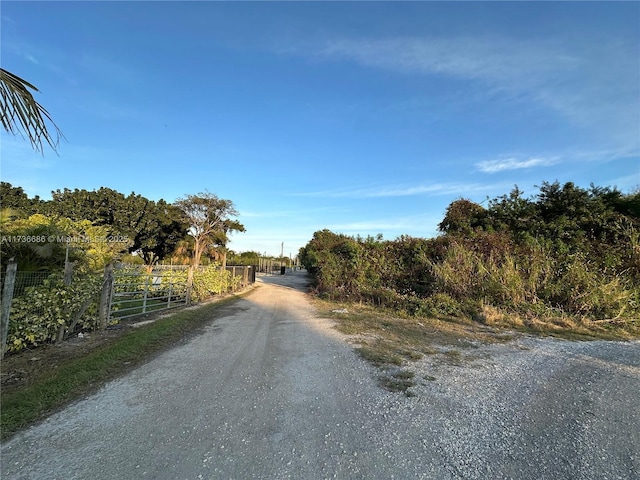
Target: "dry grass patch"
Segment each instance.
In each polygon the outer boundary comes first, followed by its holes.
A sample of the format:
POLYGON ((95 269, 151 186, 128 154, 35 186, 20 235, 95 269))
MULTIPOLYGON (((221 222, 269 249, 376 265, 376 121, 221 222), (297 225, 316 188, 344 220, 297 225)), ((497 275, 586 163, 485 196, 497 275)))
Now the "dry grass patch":
POLYGON ((525 315, 514 313, 508 313, 496 307, 489 305, 483 305, 478 320, 487 325, 498 328, 506 328, 544 336, 552 336, 570 340, 628 340, 640 338, 640 319, 628 319, 592 320, 584 318, 567 316, 561 312, 550 311, 541 315, 525 315))
POLYGON ((466 358, 460 349, 475 349, 479 343, 502 343, 514 339, 513 334, 468 320, 462 319, 411 318, 401 317, 391 311, 364 304, 350 304, 333 302, 315 298, 314 303, 323 316, 333 319, 336 323, 335 328, 342 333, 350 336, 358 354, 374 366, 384 369, 392 369, 381 377, 380 384, 389 391, 405 391, 416 383, 412 381, 413 374, 407 370, 398 378, 398 371, 393 369, 420 359, 426 355, 440 355, 443 362, 454 365, 462 365, 466 358))
MULTIPOLYGON (((558 337, 570 340, 591 340, 595 339, 624 340, 640 337, 640 322, 627 320, 622 324, 588 321, 560 315, 541 317, 512 314, 488 305, 483 306, 478 316, 473 319, 449 317, 429 318, 404 316, 394 311, 365 304, 355 304, 325 300, 316 297, 312 300, 323 316, 335 320, 335 329, 349 336, 359 355, 378 368, 389 370, 399 367, 428 355, 436 355, 439 360, 449 365, 460 366, 477 359, 470 351, 482 344, 505 343, 512 340, 521 333, 558 337)), ((381 385, 388 390, 407 392, 408 382, 402 387, 403 382, 387 372, 382 378, 381 385)))

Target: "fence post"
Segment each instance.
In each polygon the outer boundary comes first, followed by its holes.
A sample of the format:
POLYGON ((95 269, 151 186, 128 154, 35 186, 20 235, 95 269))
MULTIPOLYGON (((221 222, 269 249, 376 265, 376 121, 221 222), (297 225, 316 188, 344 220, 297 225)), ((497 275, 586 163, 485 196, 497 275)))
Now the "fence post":
POLYGON ((63 280, 64 284, 68 287, 71 283, 71 279, 73 278, 73 262, 65 261, 64 264, 64 276, 63 280))
POLYGON ((10 311, 13 296, 17 266, 14 258, 12 257, 7 265, 2 294, 0 313, 0 339, 1 343, 0 358, 3 358, 5 353, 8 330, 10 311))
POLYGON ((168 299, 167 308, 170 308, 171 306, 172 293, 173 289, 172 269, 169 269, 169 282, 168 299))
POLYGON ((187 281, 186 300, 186 305, 189 306, 191 305, 191 299, 193 284, 194 270, 194 266, 190 264, 188 271, 187 281))
MULTIPOLYGON (((68 242, 67 244, 67 257, 65 261, 64 273, 63 282, 65 286, 70 286, 72 282, 73 270, 73 262, 68 262, 68 242)), ((64 340, 65 332, 67 325, 60 325, 57 336, 55 341, 60 342, 64 340)))
POLYGON ((232 292, 236 290, 235 285, 236 270, 236 266, 232 266, 231 269, 231 287, 230 289, 232 292))
POLYGON ((143 300, 142 313, 146 313, 147 300, 148 296, 151 275, 147 275, 145 283, 143 300))
POLYGON ((99 310, 99 323, 101 329, 105 329, 109 319, 113 280, 113 264, 110 264, 105 267, 104 274, 104 279, 101 291, 100 305, 99 310))

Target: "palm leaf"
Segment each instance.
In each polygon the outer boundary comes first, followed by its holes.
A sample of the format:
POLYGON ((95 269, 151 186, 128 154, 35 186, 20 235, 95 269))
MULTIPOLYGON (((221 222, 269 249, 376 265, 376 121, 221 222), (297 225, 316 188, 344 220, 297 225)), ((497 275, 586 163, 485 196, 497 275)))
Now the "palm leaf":
POLYGON ((5 70, 0 68, 0 91, 2 98, 1 107, 1 123, 6 131, 15 135, 25 133, 35 150, 43 153, 43 139, 55 151, 61 138, 65 138, 60 129, 56 126, 47 110, 35 100, 29 89, 38 92, 37 88, 23 79, 5 70), (50 133, 47 127, 47 120, 53 126, 55 137, 50 133))

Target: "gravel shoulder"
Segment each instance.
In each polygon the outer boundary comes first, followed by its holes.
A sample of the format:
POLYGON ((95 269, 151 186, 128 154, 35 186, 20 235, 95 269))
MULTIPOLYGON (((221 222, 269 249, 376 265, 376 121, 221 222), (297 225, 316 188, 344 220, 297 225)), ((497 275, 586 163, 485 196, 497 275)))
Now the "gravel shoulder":
POLYGON ((333 329, 331 321, 319 318, 305 294, 307 276, 299 272, 282 276, 259 277, 259 286, 247 296, 221 308, 204 332, 184 345, 173 348, 93 394, 19 434, 1 446, 2 478, 21 479, 199 479, 229 478, 282 479, 356 478, 495 479, 640 479, 640 342, 575 342, 523 337, 506 344, 479 345, 461 365, 448 365, 429 356, 411 365, 418 381, 410 397, 382 390, 377 383, 378 371, 359 358, 346 338, 333 329))

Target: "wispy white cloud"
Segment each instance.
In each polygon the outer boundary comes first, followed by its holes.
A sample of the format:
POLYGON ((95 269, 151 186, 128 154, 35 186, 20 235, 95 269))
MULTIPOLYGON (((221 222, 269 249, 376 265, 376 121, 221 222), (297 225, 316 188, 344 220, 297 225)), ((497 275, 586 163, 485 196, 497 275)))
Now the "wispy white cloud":
POLYGON ((623 191, 629 193, 633 191, 640 190, 640 168, 636 173, 607 180, 604 184, 614 186, 623 191))
POLYGON ((335 198, 359 198, 364 199, 368 198, 401 197, 426 195, 430 196, 449 195, 462 195, 472 193, 478 193, 490 191, 503 187, 503 185, 486 184, 478 183, 436 183, 432 184, 426 184, 398 186, 387 186, 383 185, 363 188, 347 188, 310 192, 302 192, 291 194, 295 196, 335 198))
POLYGON ((415 37, 376 39, 342 39, 329 41, 319 53, 326 58, 343 58, 353 60, 365 66, 382 68, 405 73, 441 74, 468 79, 481 79, 488 80, 498 85, 502 85, 516 78, 528 85, 540 78, 558 70, 569 70, 575 68, 577 60, 570 55, 549 55, 552 45, 548 40, 534 44, 515 39, 492 36, 474 37, 415 37))
POLYGON ((474 165, 478 171, 486 173, 495 173, 513 170, 528 169, 540 167, 549 167, 562 163, 585 162, 603 162, 633 160, 637 162, 640 155, 640 148, 622 145, 618 148, 583 150, 563 151, 553 156, 531 156, 527 157, 521 156, 505 156, 501 158, 480 161, 475 163, 474 165))
POLYGON ((537 167, 546 167, 558 163, 559 158, 550 158, 534 157, 526 159, 521 159, 514 157, 507 158, 482 161, 475 164, 478 170, 487 173, 495 173, 510 170, 525 169, 537 167))
POLYGON ((596 40, 583 38, 538 38, 522 39, 497 35, 447 37, 443 36, 372 38, 349 38, 333 39, 315 47, 305 46, 306 50, 294 53, 302 55, 312 55, 329 61, 346 60, 365 67, 382 69, 408 75, 437 75, 478 83, 478 88, 494 99, 496 94, 504 101, 515 100, 519 102, 526 100, 537 107, 543 106, 568 120, 572 125, 587 129, 602 140, 608 140, 612 145, 629 144, 640 145, 638 106, 640 99, 640 65, 637 54, 637 43, 623 38, 600 38, 596 40))

